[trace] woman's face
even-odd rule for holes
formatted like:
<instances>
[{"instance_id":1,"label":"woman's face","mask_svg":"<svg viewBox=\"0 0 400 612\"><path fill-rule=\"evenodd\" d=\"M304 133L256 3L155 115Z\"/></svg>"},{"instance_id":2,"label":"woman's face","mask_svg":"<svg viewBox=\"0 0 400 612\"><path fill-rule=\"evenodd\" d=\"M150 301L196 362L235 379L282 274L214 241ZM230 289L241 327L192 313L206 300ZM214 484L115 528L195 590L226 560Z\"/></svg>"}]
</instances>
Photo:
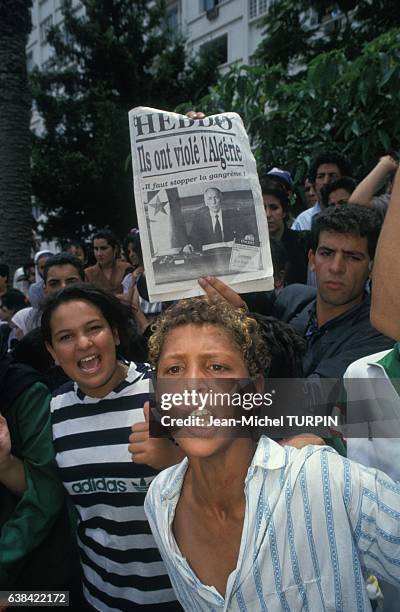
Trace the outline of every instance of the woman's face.
<instances>
[{"instance_id":1,"label":"woman's face","mask_svg":"<svg viewBox=\"0 0 400 612\"><path fill-rule=\"evenodd\" d=\"M93 247L94 253L96 260L100 265L105 266L112 264L115 258L115 248L110 245L106 239L102 238L100 239L95 239L93 243Z\"/></svg>"},{"instance_id":2,"label":"woman's face","mask_svg":"<svg viewBox=\"0 0 400 612\"><path fill-rule=\"evenodd\" d=\"M122 365L116 359L116 347L119 343L119 338L117 332L111 328L101 311L94 305L84 300L76 300L61 304L53 311L50 322L51 328L52 346L46 345L53 358L62 368L69 378L75 381L85 394L94 397L104 397L123 379L124 375L121 369Z\"/></svg>"},{"instance_id":3,"label":"woman's face","mask_svg":"<svg viewBox=\"0 0 400 612\"><path fill-rule=\"evenodd\" d=\"M43 278L44 269L47 261L49 259L50 255L44 255L40 257L37 262L37 268L40 275Z\"/></svg>"},{"instance_id":4,"label":"woman's face","mask_svg":"<svg viewBox=\"0 0 400 612\"><path fill-rule=\"evenodd\" d=\"M140 258L134 249L133 243L129 243L127 249L127 255L129 263L134 267L140 266L141 262Z\"/></svg>"},{"instance_id":5,"label":"woman's face","mask_svg":"<svg viewBox=\"0 0 400 612\"><path fill-rule=\"evenodd\" d=\"M158 379L167 379L167 382L159 381L162 389L166 384L170 390L174 379L177 381L176 388L180 393L182 390L178 379L185 379L183 387L191 387L190 382L186 379L196 379L195 388L200 391L208 389L214 385L208 385L204 379L249 379L249 373L241 351L228 332L221 327L209 324L199 325L187 324L175 328L168 333L165 339L157 370ZM179 439L179 444L184 452L193 456L209 456L232 441L227 434L222 437L218 433L217 428L200 427L190 428L189 437L185 437L182 431ZM203 413L206 418L210 410L214 417L228 416L220 411L226 410L222 406L216 410L214 405L212 409L205 407ZM193 414L193 409L198 415L198 409L185 406L182 416Z\"/></svg>"}]
</instances>

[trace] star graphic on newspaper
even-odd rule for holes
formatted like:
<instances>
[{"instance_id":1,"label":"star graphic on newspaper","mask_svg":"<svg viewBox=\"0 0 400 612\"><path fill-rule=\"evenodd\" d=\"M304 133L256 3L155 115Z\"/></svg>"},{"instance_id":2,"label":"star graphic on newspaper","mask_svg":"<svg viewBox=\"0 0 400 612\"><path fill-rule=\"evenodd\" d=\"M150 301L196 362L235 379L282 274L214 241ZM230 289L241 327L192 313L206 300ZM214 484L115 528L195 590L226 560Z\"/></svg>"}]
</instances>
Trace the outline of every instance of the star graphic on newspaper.
<instances>
[{"instance_id":1,"label":"star graphic on newspaper","mask_svg":"<svg viewBox=\"0 0 400 612\"><path fill-rule=\"evenodd\" d=\"M150 203L149 202L148 206L154 208L154 214L155 216L158 212L162 212L167 215L168 214L165 209L165 207L169 204L168 200L164 202L161 201L158 195L157 195L155 199Z\"/></svg>"}]
</instances>

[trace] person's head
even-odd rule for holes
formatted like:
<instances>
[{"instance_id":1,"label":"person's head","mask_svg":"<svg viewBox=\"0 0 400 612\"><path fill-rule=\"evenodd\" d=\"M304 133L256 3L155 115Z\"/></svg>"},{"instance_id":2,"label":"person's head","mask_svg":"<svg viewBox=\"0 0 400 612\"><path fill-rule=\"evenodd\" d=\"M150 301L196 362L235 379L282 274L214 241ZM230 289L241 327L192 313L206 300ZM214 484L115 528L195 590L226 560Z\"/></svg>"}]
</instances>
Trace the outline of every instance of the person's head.
<instances>
[{"instance_id":1,"label":"person's head","mask_svg":"<svg viewBox=\"0 0 400 612\"><path fill-rule=\"evenodd\" d=\"M207 188L204 193L204 199L205 205L209 208L210 212L214 213L218 213L221 209L222 194L220 190L216 188Z\"/></svg>"},{"instance_id":2,"label":"person's head","mask_svg":"<svg viewBox=\"0 0 400 612\"><path fill-rule=\"evenodd\" d=\"M51 256L46 262L43 272L43 278L45 283L44 292L47 295L56 292L64 287L84 281L85 279L84 271L80 259L69 253L59 253L59 254Z\"/></svg>"},{"instance_id":3,"label":"person's head","mask_svg":"<svg viewBox=\"0 0 400 612\"><path fill-rule=\"evenodd\" d=\"M119 244L115 235L110 230L100 230L93 237L93 249L96 260L101 266L110 266L117 259L119 251Z\"/></svg>"},{"instance_id":4,"label":"person's head","mask_svg":"<svg viewBox=\"0 0 400 612\"><path fill-rule=\"evenodd\" d=\"M179 301L167 309L156 321L153 326L153 333L149 340L149 358L159 377L176 376L181 378L238 377L233 371L240 370L242 377L250 377L255 379L267 369L270 359L268 349L262 342L257 322L241 310L233 308L226 300L202 296ZM221 359L216 358L220 351Z\"/></svg>"},{"instance_id":5,"label":"person's head","mask_svg":"<svg viewBox=\"0 0 400 612\"><path fill-rule=\"evenodd\" d=\"M26 298L22 292L15 289L11 289L1 296L0 316L0 320L10 322L15 313L24 308L28 306Z\"/></svg>"},{"instance_id":6,"label":"person's head","mask_svg":"<svg viewBox=\"0 0 400 612\"><path fill-rule=\"evenodd\" d=\"M23 264L23 270L25 278L25 279L29 284L30 285L34 283L35 281L35 264L33 260L29 260Z\"/></svg>"},{"instance_id":7,"label":"person's head","mask_svg":"<svg viewBox=\"0 0 400 612\"><path fill-rule=\"evenodd\" d=\"M318 156L314 161L310 168L309 174L310 180L314 186L315 191L318 199L321 205L321 188L331 182L336 180L342 176L351 176L352 172L350 163L348 159L342 155L330 152L326 152Z\"/></svg>"},{"instance_id":8,"label":"person's head","mask_svg":"<svg viewBox=\"0 0 400 612\"><path fill-rule=\"evenodd\" d=\"M346 177L344 176L322 187L321 192L321 202L324 208L328 206L340 206L347 203L356 186L355 180L350 177Z\"/></svg>"},{"instance_id":9,"label":"person's head","mask_svg":"<svg viewBox=\"0 0 400 612\"><path fill-rule=\"evenodd\" d=\"M262 192L264 207L266 213L268 225L268 230L270 235L275 237L279 240L281 239L285 226L285 220L288 214L289 202L287 193L281 189L272 188L267 186L262 186Z\"/></svg>"},{"instance_id":10,"label":"person's head","mask_svg":"<svg viewBox=\"0 0 400 612\"><path fill-rule=\"evenodd\" d=\"M139 232L137 231L133 233L129 233L124 240L123 248L127 261L135 268L143 266L143 257L142 252Z\"/></svg>"},{"instance_id":11,"label":"person's head","mask_svg":"<svg viewBox=\"0 0 400 612\"><path fill-rule=\"evenodd\" d=\"M72 240L66 245L65 252L70 254L78 258L81 262L82 266L84 266L87 260L86 247L84 243L80 241Z\"/></svg>"},{"instance_id":12,"label":"person's head","mask_svg":"<svg viewBox=\"0 0 400 612\"><path fill-rule=\"evenodd\" d=\"M294 184L290 173L289 172L276 167L274 167L267 173L266 178L271 180L278 184L276 185L284 190L289 197L294 189Z\"/></svg>"},{"instance_id":13,"label":"person's head","mask_svg":"<svg viewBox=\"0 0 400 612\"><path fill-rule=\"evenodd\" d=\"M117 359L117 348L123 339L129 337L129 316L127 308L114 296L89 284L75 284L49 296L44 305L41 323L41 329L46 346L53 358L70 378L76 382L85 394L95 397L104 397L121 381L121 363Z\"/></svg>"},{"instance_id":14,"label":"person's head","mask_svg":"<svg viewBox=\"0 0 400 612\"><path fill-rule=\"evenodd\" d=\"M377 214L373 211L364 207L355 205L349 205L338 207L330 207L324 210L314 219L311 232L312 247L309 253L309 259L310 269L316 273L317 297L321 302L334 306L352 305L362 300L366 282L370 274L373 259L381 226L381 222Z\"/></svg>"},{"instance_id":15,"label":"person's head","mask_svg":"<svg viewBox=\"0 0 400 612\"><path fill-rule=\"evenodd\" d=\"M45 251L39 251L35 256L34 260L36 268L36 281L38 281L43 278L43 273L44 269L47 259L53 255L53 253L49 251L43 250Z\"/></svg>"},{"instance_id":16,"label":"person's head","mask_svg":"<svg viewBox=\"0 0 400 612\"><path fill-rule=\"evenodd\" d=\"M226 379L224 384L221 380L219 390L234 380L252 379L255 388L261 387L263 378L270 364L270 356L268 348L263 341L260 329L256 321L241 310L234 308L224 300L204 296L180 301L166 310L156 321L153 327L153 334L149 340L149 358L156 371L158 382L158 388L169 388L175 380L178 386L187 384L179 379L186 379L189 386L196 385L196 389L209 388L213 386L212 379ZM184 433L179 439L180 446L190 456L211 456L233 441L226 438L222 440L218 432L203 436L201 431L187 438ZM226 409L220 405L218 415ZM191 407L187 405L186 410L190 411Z\"/></svg>"},{"instance_id":17,"label":"person's head","mask_svg":"<svg viewBox=\"0 0 400 612\"><path fill-rule=\"evenodd\" d=\"M9 266L6 264L0 264L0 292L5 292L7 289L7 287L9 279Z\"/></svg>"},{"instance_id":18,"label":"person's head","mask_svg":"<svg viewBox=\"0 0 400 612\"><path fill-rule=\"evenodd\" d=\"M271 360L268 372L268 378L303 378L302 358L305 351L305 340L294 330L292 326L271 316L266 316L255 313L251 314L258 322L265 345L269 347L271 354Z\"/></svg>"},{"instance_id":19,"label":"person's head","mask_svg":"<svg viewBox=\"0 0 400 612\"><path fill-rule=\"evenodd\" d=\"M318 200L313 184L310 179L308 175L305 180L304 187L304 191L307 205L307 209L315 205Z\"/></svg>"}]
</instances>

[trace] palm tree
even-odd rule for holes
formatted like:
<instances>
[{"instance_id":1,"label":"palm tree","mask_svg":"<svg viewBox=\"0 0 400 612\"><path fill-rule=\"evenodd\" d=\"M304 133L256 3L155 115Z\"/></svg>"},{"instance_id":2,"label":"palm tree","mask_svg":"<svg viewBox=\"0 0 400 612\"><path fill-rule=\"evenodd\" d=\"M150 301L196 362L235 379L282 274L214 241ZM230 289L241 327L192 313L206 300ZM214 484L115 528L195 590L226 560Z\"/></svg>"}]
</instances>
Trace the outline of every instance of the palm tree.
<instances>
[{"instance_id":1,"label":"palm tree","mask_svg":"<svg viewBox=\"0 0 400 612\"><path fill-rule=\"evenodd\" d=\"M28 35L31 29L30 0L0 0L0 260L9 264L11 268L17 267L29 258L32 241L33 222L31 208L30 151L30 126L31 100L28 86L25 49Z\"/></svg>"}]
</instances>

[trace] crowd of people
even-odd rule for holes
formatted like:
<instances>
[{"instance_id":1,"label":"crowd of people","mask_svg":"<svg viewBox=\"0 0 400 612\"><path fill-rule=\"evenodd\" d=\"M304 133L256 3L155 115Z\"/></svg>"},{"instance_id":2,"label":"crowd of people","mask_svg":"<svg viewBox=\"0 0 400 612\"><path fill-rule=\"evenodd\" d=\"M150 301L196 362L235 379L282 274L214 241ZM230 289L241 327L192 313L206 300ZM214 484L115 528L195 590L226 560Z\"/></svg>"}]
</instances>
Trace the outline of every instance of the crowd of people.
<instances>
[{"instance_id":1,"label":"crowd of people","mask_svg":"<svg viewBox=\"0 0 400 612\"><path fill-rule=\"evenodd\" d=\"M292 203L297 190L289 172L275 167L260 179L274 270L274 290L240 295L213 275L198 280L205 296L161 304L149 302L139 231L132 229L121 244L108 228L97 232L90 243L71 241L58 253L40 251L10 278L11 261L0 263L0 590L68 590L73 610L232 610L397 611L400 588L400 440L400 404L399 319L400 275L397 264L397 239L400 229L400 171L394 158L385 155L359 184L353 179L350 161L334 152L325 152L312 162L304 187L306 208L294 218ZM301 433L275 441L254 427L241 436L221 435L204 423L184 436L171 429L161 438L149 434L156 412L149 402L153 378L163 380L246 379L260 393L266 378L302 379L319 395L323 379L338 380L347 399L358 400L356 379L383 379L392 419L357 439ZM194 226L182 257L204 242ZM209 206L220 204L218 189L208 189ZM364 399L372 413L380 399L370 392ZM216 234L228 231L226 225L212 229ZM341 409L346 415L346 398L341 395Z\"/></svg>"}]
</instances>

